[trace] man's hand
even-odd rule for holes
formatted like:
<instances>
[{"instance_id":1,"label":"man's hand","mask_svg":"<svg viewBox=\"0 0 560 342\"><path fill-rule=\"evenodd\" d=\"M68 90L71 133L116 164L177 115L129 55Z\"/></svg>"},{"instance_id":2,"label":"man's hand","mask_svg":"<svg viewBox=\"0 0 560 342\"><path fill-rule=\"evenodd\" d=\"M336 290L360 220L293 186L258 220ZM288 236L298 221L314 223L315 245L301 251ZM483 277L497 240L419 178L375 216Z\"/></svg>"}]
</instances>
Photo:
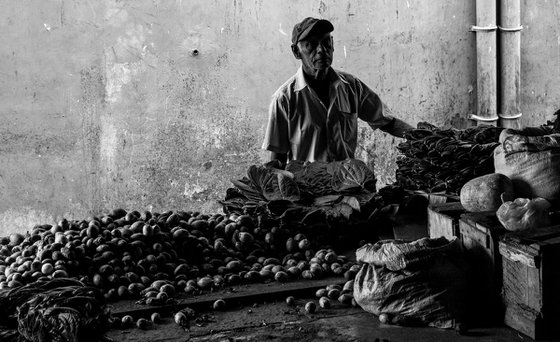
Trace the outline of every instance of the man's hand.
<instances>
[{"instance_id":1,"label":"man's hand","mask_svg":"<svg viewBox=\"0 0 560 342\"><path fill-rule=\"evenodd\" d=\"M281 153L271 152L271 161L274 160L278 160L280 163L282 168L285 168L287 161L287 154L283 153Z\"/></svg>"},{"instance_id":2,"label":"man's hand","mask_svg":"<svg viewBox=\"0 0 560 342\"><path fill-rule=\"evenodd\" d=\"M414 129L414 127L403 121L397 118L395 118L386 126L379 128L383 131L397 137L404 138L404 136L405 132Z\"/></svg>"}]
</instances>

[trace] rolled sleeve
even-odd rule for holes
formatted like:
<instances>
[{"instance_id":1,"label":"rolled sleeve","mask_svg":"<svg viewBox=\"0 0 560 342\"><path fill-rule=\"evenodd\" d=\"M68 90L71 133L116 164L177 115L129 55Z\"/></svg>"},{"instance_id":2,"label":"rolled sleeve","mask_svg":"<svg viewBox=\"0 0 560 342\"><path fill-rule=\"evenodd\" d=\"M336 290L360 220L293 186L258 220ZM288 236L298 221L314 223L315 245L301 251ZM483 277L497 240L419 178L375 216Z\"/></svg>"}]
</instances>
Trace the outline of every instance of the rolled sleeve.
<instances>
[{"instance_id":1,"label":"rolled sleeve","mask_svg":"<svg viewBox=\"0 0 560 342\"><path fill-rule=\"evenodd\" d=\"M377 129L388 125L394 121L394 117L388 113L390 113L388 109L381 100L378 95L374 93L371 89L364 84L360 82L361 98L360 103L359 118L364 121L373 129Z\"/></svg>"},{"instance_id":2,"label":"rolled sleeve","mask_svg":"<svg viewBox=\"0 0 560 342\"><path fill-rule=\"evenodd\" d=\"M269 109L269 118L262 149L277 153L286 153L290 150L289 133L289 121L286 100L281 96L275 95L272 100Z\"/></svg>"}]
</instances>

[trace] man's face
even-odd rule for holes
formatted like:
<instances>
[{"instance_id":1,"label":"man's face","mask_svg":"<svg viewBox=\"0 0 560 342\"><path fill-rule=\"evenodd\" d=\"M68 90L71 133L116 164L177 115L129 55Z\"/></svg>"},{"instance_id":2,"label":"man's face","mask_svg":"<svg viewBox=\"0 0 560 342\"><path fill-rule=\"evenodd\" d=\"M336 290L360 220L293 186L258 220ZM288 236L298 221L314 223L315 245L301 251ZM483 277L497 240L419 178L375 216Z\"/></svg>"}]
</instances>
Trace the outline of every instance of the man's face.
<instances>
[{"instance_id":1,"label":"man's face","mask_svg":"<svg viewBox=\"0 0 560 342\"><path fill-rule=\"evenodd\" d=\"M331 66L332 62L334 48L333 45L333 39L330 33L321 33L317 34L312 34L305 38L305 40L298 42L296 47L293 47L293 52L295 57L302 60L302 65L305 72L310 75L316 75L321 72L325 71Z\"/></svg>"}]
</instances>

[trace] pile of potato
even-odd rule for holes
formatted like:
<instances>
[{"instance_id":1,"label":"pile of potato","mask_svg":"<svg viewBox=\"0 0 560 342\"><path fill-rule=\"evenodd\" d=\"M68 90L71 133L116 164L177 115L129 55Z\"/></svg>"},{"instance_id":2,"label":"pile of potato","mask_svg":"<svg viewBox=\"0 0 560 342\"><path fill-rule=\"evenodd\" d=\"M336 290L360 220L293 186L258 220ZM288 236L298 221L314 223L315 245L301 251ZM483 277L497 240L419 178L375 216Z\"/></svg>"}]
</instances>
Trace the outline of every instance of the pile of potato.
<instances>
[{"instance_id":1,"label":"pile of potato","mask_svg":"<svg viewBox=\"0 0 560 342\"><path fill-rule=\"evenodd\" d=\"M38 225L26 234L13 234L0 240L0 289L13 288L39 280L72 277L102 289L107 300L139 299L146 304L156 305L165 303L179 293L194 294L228 285L268 281L284 282L299 278L312 279L333 275L350 276L354 264L325 245L319 245L317 241L329 242L329 231L302 226L290 226L282 222L247 215L225 214L206 215L197 212L183 211L158 213L147 211L141 212L115 209L111 213L86 220L63 220L53 225Z\"/></svg>"}]
</instances>

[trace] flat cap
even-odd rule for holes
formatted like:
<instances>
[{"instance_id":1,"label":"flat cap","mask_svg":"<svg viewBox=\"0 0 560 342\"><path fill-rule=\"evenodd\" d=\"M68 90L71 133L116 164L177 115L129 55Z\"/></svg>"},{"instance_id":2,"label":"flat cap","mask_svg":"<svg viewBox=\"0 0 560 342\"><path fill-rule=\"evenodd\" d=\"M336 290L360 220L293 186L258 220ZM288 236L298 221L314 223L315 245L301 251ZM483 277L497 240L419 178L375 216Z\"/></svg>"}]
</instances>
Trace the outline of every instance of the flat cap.
<instances>
[{"instance_id":1,"label":"flat cap","mask_svg":"<svg viewBox=\"0 0 560 342\"><path fill-rule=\"evenodd\" d=\"M307 17L300 22L295 25L293 29L292 36L292 44L295 44L300 41L305 39L311 32L319 32L323 33L332 32L334 29L334 27L330 21L323 19L319 19L311 17Z\"/></svg>"}]
</instances>

